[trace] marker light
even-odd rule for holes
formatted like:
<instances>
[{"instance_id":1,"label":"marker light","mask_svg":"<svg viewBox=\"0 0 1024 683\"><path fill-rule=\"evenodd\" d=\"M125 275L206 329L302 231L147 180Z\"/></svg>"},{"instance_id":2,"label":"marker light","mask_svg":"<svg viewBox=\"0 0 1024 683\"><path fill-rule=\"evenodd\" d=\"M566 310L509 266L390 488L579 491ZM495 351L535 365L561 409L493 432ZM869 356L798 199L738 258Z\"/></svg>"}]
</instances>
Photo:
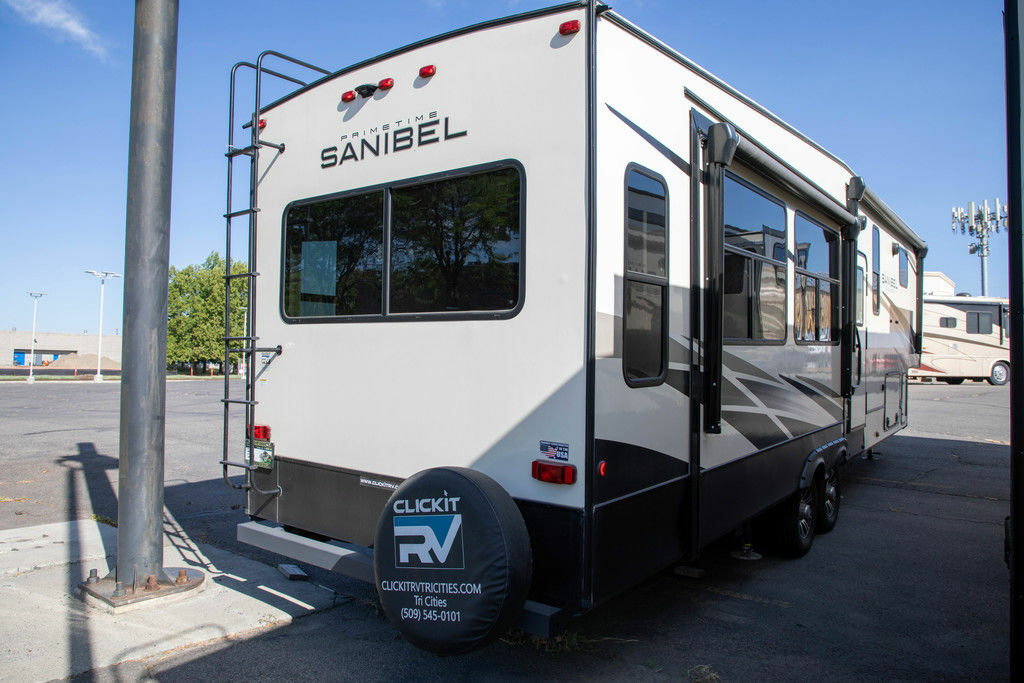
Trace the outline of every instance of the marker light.
<instances>
[{"instance_id":1,"label":"marker light","mask_svg":"<svg viewBox=\"0 0 1024 683\"><path fill-rule=\"evenodd\" d=\"M269 426L265 425L252 425L252 435L254 439L269 441L271 438L271 430Z\"/></svg>"},{"instance_id":2,"label":"marker light","mask_svg":"<svg viewBox=\"0 0 1024 683\"><path fill-rule=\"evenodd\" d=\"M342 96L342 102L350 102L355 100L356 96L355 92L350 90L343 93Z\"/></svg>"},{"instance_id":3,"label":"marker light","mask_svg":"<svg viewBox=\"0 0 1024 683\"><path fill-rule=\"evenodd\" d=\"M601 461L598 466L598 472L601 477L605 477L607 473L607 461Z\"/></svg>"},{"instance_id":4,"label":"marker light","mask_svg":"<svg viewBox=\"0 0 1024 683\"><path fill-rule=\"evenodd\" d=\"M379 90L389 90L394 86L394 82L393 78L386 78L379 81L378 86Z\"/></svg>"},{"instance_id":5,"label":"marker light","mask_svg":"<svg viewBox=\"0 0 1024 683\"><path fill-rule=\"evenodd\" d=\"M266 127L267 123L265 119L259 119L258 122L258 130L262 130Z\"/></svg>"},{"instance_id":6,"label":"marker light","mask_svg":"<svg viewBox=\"0 0 1024 683\"><path fill-rule=\"evenodd\" d=\"M428 65L420 68L419 71L419 76L422 78L428 78L434 76L436 72L436 67L433 65Z\"/></svg>"},{"instance_id":7,"label":"marker light","mask_svg":"<svg viewBox=\"0 0 1024 683\"><path fill-rule=\"evenodd\" d=\"M558 464L539 460L532 461L532 477L543 482L558 484L573 484L576 479L576 470L575 466L568 464Z\"/></svg>"},{"instance_id":8,"label":"marker light","mask_svg":"<svg viewBox=\"0 0 1024 683\"><path fill-rule=\"evenodd\" d=\"M565 36L574 34L580 31L580 20L572 20L562 23L559 27L559 34Z\"/></svg>"}]
</instances>

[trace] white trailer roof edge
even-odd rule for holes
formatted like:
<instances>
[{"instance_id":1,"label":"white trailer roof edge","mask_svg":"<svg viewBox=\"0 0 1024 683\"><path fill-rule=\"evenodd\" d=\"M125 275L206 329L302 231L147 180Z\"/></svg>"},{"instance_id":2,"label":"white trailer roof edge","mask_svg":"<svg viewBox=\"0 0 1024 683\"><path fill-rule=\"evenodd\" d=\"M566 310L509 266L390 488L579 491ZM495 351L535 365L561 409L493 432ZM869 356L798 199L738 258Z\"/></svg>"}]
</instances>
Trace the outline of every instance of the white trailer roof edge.
<instances>
[{"instance_id":1,"label":"white trailer roof edge","mask_svg":"<svg viewBox=\"0 0 1024 683\"><path fill-rule=\"evenodd\" d=\"M506 24L518 22L575 9L584 9L587 4L587 0L575 0L560 4L485 21L463 27L407 44L345 67L307 84L285 95L261 108L259 113L264 113L305 92L352 72L393 57L435 43L465 34ZM252 123L246 123L243 127L249 127Z\"/></svg>"}]
</instances>

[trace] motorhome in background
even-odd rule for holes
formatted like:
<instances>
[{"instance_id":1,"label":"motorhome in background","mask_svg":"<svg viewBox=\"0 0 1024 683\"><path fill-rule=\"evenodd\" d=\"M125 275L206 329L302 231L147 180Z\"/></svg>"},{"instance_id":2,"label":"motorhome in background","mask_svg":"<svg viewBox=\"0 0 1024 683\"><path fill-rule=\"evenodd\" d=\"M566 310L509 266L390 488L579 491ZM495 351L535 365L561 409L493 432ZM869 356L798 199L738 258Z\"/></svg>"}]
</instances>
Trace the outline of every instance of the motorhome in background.
<instances>
[{"instance_id":1,"label":"motorhome in background","mask_svg":"<svg viewBox=\"0 0 1024 683\"><path fill-rule=\"evenodd\" d=\"M965 379L985 380L994 385L1003 385L1009 381L1009 299L956 294L954 282L941 272L925 272L923 346L920 365L909 370L912 378L942 381L951 384L961 384Z\"/></svg>"},{"instance_id":2,"label":"motorhome in background","mask_svg":"<svg viewBox=\"0 0 1024 683\"><path fill-rule=\"evenodd\" d=\"M334 72L316 71L315 81L268 105L257 98L245 148L229 140L229 159L250 159L250 206L228 206L228 219L246 219L250 264L251 287L246 336L228 339L227 357L244 357L250 366L244 396L225 395L224 467L242 466L250 522L239 527L240 540L375 583L386 614L410 641L433 652L461 653L488 641L511 623L543 635L675 562L694 560L707 545L765 514L780 549L798 556L838 520L841 465L906 426L906 369L918 363L921 267L926 245L845 163L736 90L606 7L574 2L453 31ZM255 64L238 65L268 79L290 58L266 52ZM246 435L228 431L230 407L245 409Z\"/></svg>"}]
</instances>

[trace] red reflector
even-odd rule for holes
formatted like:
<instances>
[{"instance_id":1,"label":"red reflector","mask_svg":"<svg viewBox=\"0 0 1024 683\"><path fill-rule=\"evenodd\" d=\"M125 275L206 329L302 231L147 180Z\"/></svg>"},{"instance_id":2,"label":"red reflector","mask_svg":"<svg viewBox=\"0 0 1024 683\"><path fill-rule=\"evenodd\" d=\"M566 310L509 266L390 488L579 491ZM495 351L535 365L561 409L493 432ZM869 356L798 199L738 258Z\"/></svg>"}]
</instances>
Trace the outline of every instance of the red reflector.
<instances>
[{"instance_id":1,"label":"red reflector","mask_svg":"<svg viewBox=\"0 0 1024 683\"><path fill-rule=\"evenodd\" d=\"M266 127L267 123L265 119L259 119L258 122L258 129L262 130Z\"/></svg>"},{"instance_id":2,"label":"red reflector","mask_svg":"<svg viewBox=\"0 0 1024 683\"><path fill-rule=\"evenodd\" d=\"M576 469L573 465L565 464L557 464L538 460L532 461L532 477L540 481L558 484L574 484L576 476Z\"/></svg>"},{"instance_id":3,"label":"red reflector","mask_svg":"<svg viewBox=\"0 0 1024 683\"><path fill-rule=\"evenodd\" d=\"M605 477L607 473L607 461L601 461L598 466L599 475L602 477Z\"/></svg>"},{"instance_id":4,"label":"red reflector","mask_svg":"<svg viewBox=\"0 0 1024 683\"><path fill-rule=\"evenodd\" d=\"M559 27L559 33L564 36L577 33L580 29L580 24L579 20L573 20L562 23Z\"/></svg>"},{"instance_id":5,"label":"red reflector","mask_svg":"<svg viewBox=\"0 0 1024 683\"><path fill-rule=\"evenodd\" d=\"M392 88L394 84L393 78L386 78L379 81L378 86L379 90L387 90Z\"/></svg>"},{"instance_id":6,"label":"red reflector","mask_svg":"<svg viewBox=\"0 0 1024 683\"><path fill-rule=\"evenodd\" d=\"M269 441L271 438L271 430L269 426L265 425L252 425L252 434L254 439Z\"/></svg>"},{"instance_id":7,"label":"red reflector","mask_svg":"<svg viewBox=\"0 0 1024 683\"><path fill-rule=\"evenodd\" d=\"M436 67L433 65L428 65L420 68L419 71L419 76L423 78L428 78L433 76L436 72Z\"/></svg>"},{"instance_id":8,"label":"red reflector","mask_svg":"<svg viewBox=\"0 0 1024 683\"><path fill-rule=\"evenodd\" d=\"M347 91L342 94L342 102L350 102L356 99L356 95L354 91Z\"/></svg>"}]
</instances>

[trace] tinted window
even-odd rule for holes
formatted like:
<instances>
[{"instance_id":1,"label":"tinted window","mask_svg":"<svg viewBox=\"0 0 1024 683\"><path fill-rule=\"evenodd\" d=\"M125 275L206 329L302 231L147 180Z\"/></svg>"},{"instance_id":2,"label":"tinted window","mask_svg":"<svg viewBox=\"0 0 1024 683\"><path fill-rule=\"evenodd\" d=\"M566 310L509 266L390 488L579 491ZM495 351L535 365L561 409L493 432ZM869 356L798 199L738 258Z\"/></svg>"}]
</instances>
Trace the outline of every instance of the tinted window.
<instances>
[{"instance_id":1,"label":"tinted window","mask_svg":"<svg viewBox=\"0 0 1024 683\"><path fill-rule=\"evenodd\" d=\"M285 224L284 293L284 310L289 317L308 317L382 314L383 232L383 191L293 207L288 209Z\"/></svg>"},{"instance_id":2,"label":"tinted window","mask_svg":"<svg viewBox=\"0 0 1024 683\"><path fill-rule=\"evenodd\" d=\"M957 328L957 322L956 318L952 317L940 317L939 322L939 326L942 328Z\"/></svg>"},{"instance_id":3,"label":"tinted window","mask_svg":"<svg viewBox=\"0 0 1024 683\"><path fill-rule=\"evenodd\" d=\"M899 280L900 286L906 288L909 284L909 266L908 253L902 247L899 252Z\"/></svg>"},{"instance_id":4,"label":"tinted window","mask_svg":"<svg viewBox=\"0 0 1024 683\"><path fill-rule=\"evenodd\" d=\"M863 268L858 267L856 271L856 298L855 307L856 323L861 326L864 321L864 300L865 292L864 288L865 280L865 273Z\"/></svg>"},{"instance_id":5,"label":"tinted window","mask_svg":"<svg viewBox=\"0 0 1024 683\"><path fill-rule=\"evenodd\" d=\"M648 283L626 280L624 297L623 363L626 376L632 379L654 378L662 375L662 350L663 290L661 286Z\"/></svg>"},{"instance_id":6,"label":"tinted window","mask_svg":"<svg viewBox=\"0 0 1024 683\"><path fill-rule=\"evenodd\" d=\"M723 337L733 340L784 340L786 333L785 311L786 303L786 212L782 204L726 173L724 180L724 233L725 247L723 277Z\"/></svg>"},{"instance_id":7,"label":"tinted window","mask_svg":"<svg viewBox=\"0 0 1024 683\"><path fill-rule=\"evenodd\" d=\"M993 317L992 313L982 312L968 312L966 322L966 331L970 334L991 334L993 329Z\"/></svg>"},{"instance_id":8,"label":"tinted window","mask_svg":"<svg viewBox=\"0 0 1024 683\"><path fill-rule=\"evenodd\" d=\"M724 181L724 239L726 245L764 256L774 257L777 253L775 249L775 245L781 245L784 256L786 240L786 217L783 205L750 188L727 174Z\"/></svg>"},{"instance_id":9,"label":"tinted window","mask_svg":"<svg viewBox=\"0 0 1024 683\"><path fill-rule=\"evenodd\" d=\"M626 269L635 272L667 278L665 252L666 241L665 188L660 182L635 170L628 173L627 184Z\"/></svg>"},{"instance_id":10,"label":"tinted window","mask_svg":"<svg viewBox=\"0 0 1024 683\"><path fill-rule=\"evenodd\" d=\"M880 308L880 234L878 228L874 226L872 236L872 305L874 314L878 315Z\"/></svg>"},{"instance_id":11,"label":"tinted window","mask_svg":"<svg viewBox=\"0 0 1024 683\"><path fill-rule=\"evenodd\" d=\"M666 335L664 327L667 293L667 192L663 182L650 175L637 170L629 170L626 176L625 267L623 293L623 339L622 344L623 372L627 382L636 385L648 386L662 382L666 368Z\"/></svg>"},{"instance_id":12,"label":"tinted window","mask_svg":"<svg viewBox=\"0 0 1024 683\"><path fill-rule=\"evenodd\" d=\"M507 168L491 172L392 189L390 313L508 310L518 303L520 251L519 201L519 174L515 169Z\"/></svg>"},{"instance_id":13,"label":"tinted window","mask_svg":"<svg viewBox=\"0 0 1024 683\"><path fill-rule=\"evenodd\" d=\"M837 276L838 254L838 234L815 223L800 214L796 214L794 221L797 261L796 266L807 271L828 276Z\"/></svg>"}]
</instances>

